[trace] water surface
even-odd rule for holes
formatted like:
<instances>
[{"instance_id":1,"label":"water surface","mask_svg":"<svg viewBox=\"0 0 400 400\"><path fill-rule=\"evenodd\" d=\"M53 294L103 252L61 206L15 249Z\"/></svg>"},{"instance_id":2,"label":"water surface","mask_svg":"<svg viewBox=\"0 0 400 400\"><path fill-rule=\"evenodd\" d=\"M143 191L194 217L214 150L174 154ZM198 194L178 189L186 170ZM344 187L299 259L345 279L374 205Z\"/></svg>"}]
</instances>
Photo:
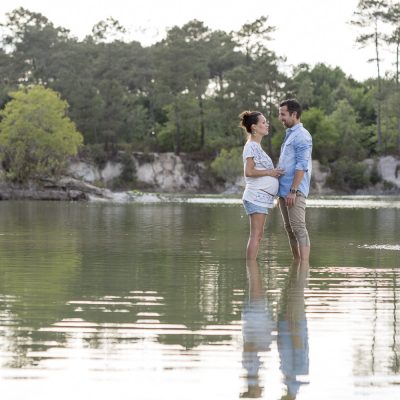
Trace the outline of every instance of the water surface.
<instances>
[{"instance_id":1,"label":"water surface","mask_svg":"<svg viewBox=\"0 0 400 400\"><path fill-rule=\"evenodd\" d=\"M400 317L399 313L400 283L400 200L395 198L371 198L311 199L307 217L312 245L310 269L293 266L278 210L274 209L269 217L258 263L246 265L244 257L248 231L248 221L238 201L197 200L182 203L128 204L26 202L0 202L0 386L7 399L111 399L236 399L243 397L270 399L396 399L400 390Z\"/></svg>"}]
</instances>

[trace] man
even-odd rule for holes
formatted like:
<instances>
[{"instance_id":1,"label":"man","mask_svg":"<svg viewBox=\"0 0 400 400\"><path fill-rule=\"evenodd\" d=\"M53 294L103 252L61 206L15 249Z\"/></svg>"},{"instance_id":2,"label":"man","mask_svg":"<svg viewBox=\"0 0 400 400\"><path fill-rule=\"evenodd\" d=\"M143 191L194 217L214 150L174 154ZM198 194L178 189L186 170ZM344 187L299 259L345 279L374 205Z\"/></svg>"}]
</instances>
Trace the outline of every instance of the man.
<instances>
[{"instance_id":1,"label":"man","mask_svg":"<svg viewBox=\"0 0 400 400\"><path fill-rule=\"evenodd\" d=\"M279 205L289 240L294 259L307 263L309 261L310 247L310 242L305 220L306 203L306 199L309 193L312 164L312 139L310 133L305 129L300 121L302 109L298 101L294 99L289 99L280 103L279 108L279 119L286 128L286 134L282 144L278 167L285 170L285 174L280 177L278 194L279 198Z\"/></svg>"}]
</instances>

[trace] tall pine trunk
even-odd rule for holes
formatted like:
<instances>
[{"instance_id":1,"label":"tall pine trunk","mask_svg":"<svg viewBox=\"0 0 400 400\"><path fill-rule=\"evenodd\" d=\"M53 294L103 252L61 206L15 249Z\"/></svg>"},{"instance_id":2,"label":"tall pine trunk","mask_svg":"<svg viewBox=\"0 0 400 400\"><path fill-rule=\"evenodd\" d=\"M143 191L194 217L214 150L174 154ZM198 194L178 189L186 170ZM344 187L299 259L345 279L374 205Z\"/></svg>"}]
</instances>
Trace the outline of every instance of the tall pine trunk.
<instances>
[{"instance_id":1,"label":"tall pine trunk","mask_svg":"<svg viewBox=\"0 0 400 400\"><path fill-rule=\"evenodd\" d=\"M381 115L382 93L382 87L380 70L379 47L379 41L377 21L375 21L375 48L376 56L377 78L378 85L377 108L377 115L376 119L377 127L378 149L380 153L382 150L382 138Z\"/></svg>"}]
</instances>

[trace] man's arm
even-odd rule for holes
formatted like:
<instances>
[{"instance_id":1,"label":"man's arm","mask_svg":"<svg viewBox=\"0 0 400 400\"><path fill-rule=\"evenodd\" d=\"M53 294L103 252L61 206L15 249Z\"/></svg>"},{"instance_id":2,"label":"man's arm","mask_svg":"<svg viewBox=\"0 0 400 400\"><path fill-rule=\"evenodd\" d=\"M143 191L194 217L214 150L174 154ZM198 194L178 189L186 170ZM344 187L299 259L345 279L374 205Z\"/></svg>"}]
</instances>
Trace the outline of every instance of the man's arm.
<instances>
[{"instance_id":1,"label":"man's arm","mask_svg":"<svg viewBox=\"0 0 400 400\"><path fill-rule=\"evenodd\" d=\"M291 190L286 198L286 205L290 207L294 205L296 200L296 191L298 190L305 173L308 171L308 161L311 155L312 145L311 138L303 137L296 144L296 165L295 174L291 186Z\"/></svg>"},{"instance_id":2,"label":"man's arm","mask_svg":"<svg viewBox=\"0 0 400 400\"><path fill-rule=\"evenodd\" d=\"M286 201L286 205L289 207L293 206L295 204L296 196L296 192L298 189L304 176L305 171L301 170L296 170L294 178L292 182L291 189L291 190L288 194L285 200Z\"/></svg>"}]
</instances>

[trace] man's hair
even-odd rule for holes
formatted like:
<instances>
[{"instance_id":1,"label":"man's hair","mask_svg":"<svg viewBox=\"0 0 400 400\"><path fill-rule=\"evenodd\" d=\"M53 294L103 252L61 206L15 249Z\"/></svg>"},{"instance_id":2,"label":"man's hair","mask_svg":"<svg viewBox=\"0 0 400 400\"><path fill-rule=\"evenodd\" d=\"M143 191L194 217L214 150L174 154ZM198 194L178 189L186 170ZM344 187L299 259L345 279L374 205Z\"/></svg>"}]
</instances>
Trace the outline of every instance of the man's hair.
<instances>
[{"instance_id":1,"label":"man's hair","mask_svg":"<svg viewBox=\"0 0 400 400\"><path fill-rule=\"evenodd\" d=\"M283 101L282 101L279 106L282 107L286 106L290 114L291 114L294 112L298 113L297 114L297 118L299 119L301 115L302 111L302 108L299 102L295 99L288 99Z\"/></svg>"}]
</instances>

